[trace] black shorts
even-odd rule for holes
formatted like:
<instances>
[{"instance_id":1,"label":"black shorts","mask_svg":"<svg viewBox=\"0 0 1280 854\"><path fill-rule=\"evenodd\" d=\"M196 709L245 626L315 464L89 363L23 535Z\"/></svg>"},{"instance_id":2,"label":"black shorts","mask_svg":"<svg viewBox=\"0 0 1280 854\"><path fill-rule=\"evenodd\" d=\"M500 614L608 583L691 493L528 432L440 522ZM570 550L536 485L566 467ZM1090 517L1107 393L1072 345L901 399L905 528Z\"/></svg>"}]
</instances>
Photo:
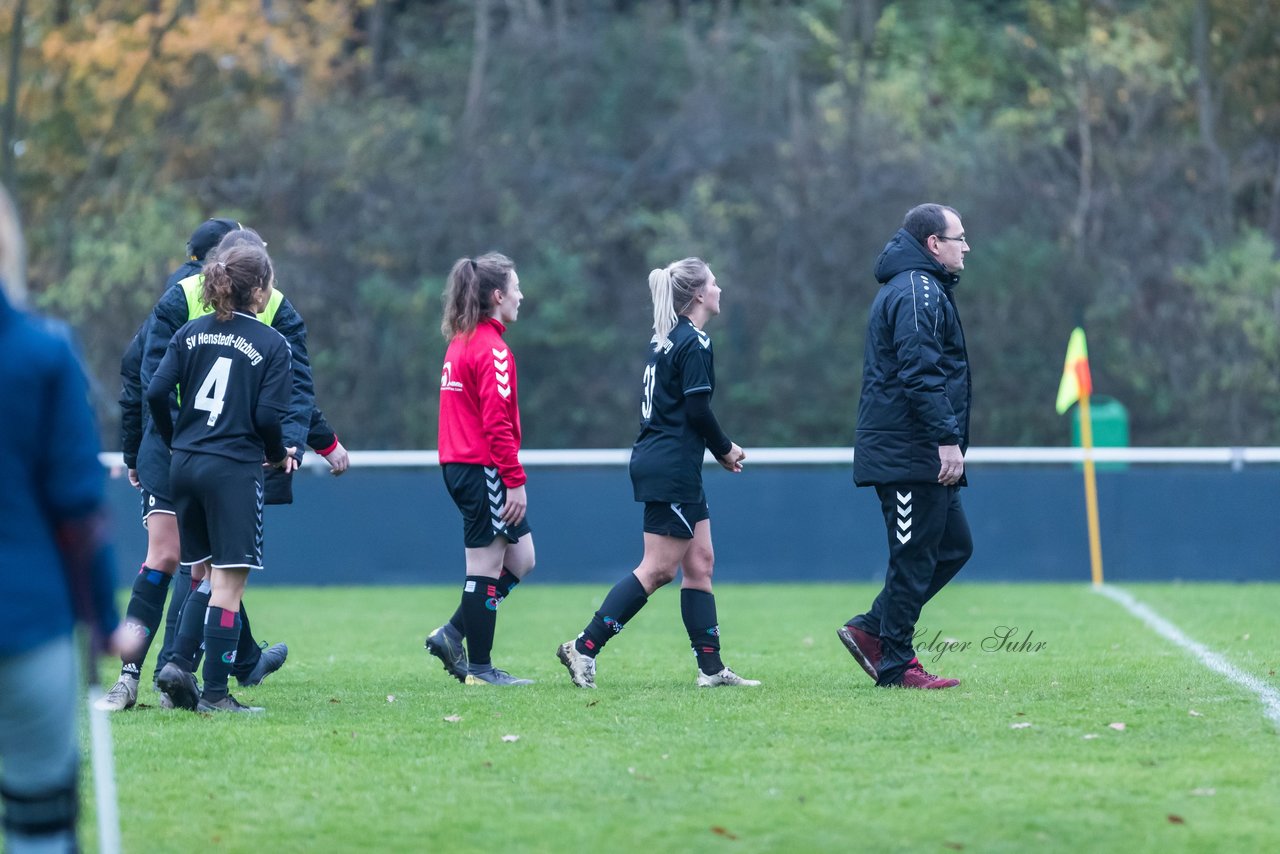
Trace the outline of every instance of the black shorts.
<instances>
[{"instance_id":1,"label":"black shorts","mask_svg":"<svg viewBox=\"0 0 1280 854\"><path fill-rule=\"evenodd\" d=\"M235 461L216 455L174 451L170 477L179 525L181 562L187 565L209 560L214 568L243 567L262 569L264 473L260 463Z\"/></svg>"},{"instance_id":2,"label":"black shorts","mask_svg":"<svg viewBox=\"0 0 1280 854\"><path fill-rule=\"evenodd\" d=\"M153 513L160 513L174 515L176 511L173 503L150 492L143 488L141 492L142 523L146 528L148 517Z\"/></svg>"},{"instance_id":3,"label":"black shorts","mask_svg":"<svg viewBox=\"0 0 1280 854\"><path fill-rule=\"evenodd\" d=\"M683 539L693 539L694 528L698 522L709 519L709 509L706 502L687 503L644 502L644 532Z\"/></svg>"},{"instance_id":4,"label":"black shorts","mask_svg":"<svg viewBox=\"0 0 1280 854\"><path fill-rule=\"evenodd\" d=\"M499 476L497 468L477 464L450 463L442 465L444 481L449 494L462 514L465 548L483 548L489 546L499 533L512 543L532 532L527 516L517 525L508 525L501 520L500 516L506 500L506 488Z\"/></svg>"}]
</instances>

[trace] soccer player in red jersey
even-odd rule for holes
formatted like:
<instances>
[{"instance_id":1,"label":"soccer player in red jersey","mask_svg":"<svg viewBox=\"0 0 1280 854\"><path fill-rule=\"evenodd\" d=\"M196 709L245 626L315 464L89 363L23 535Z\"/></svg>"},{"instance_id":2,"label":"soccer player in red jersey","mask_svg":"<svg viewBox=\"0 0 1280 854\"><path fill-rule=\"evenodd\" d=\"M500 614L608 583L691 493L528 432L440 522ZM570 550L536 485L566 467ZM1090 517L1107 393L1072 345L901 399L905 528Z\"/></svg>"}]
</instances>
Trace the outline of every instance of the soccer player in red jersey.
<instances>
[{"instance_id":1,"label":"soccer player in red jersey","mask_svg":"<svg viewBox=\"0 0 1280 854\"><path fill-rule=\"evenodd\" d=\"M439 456L446 487L463 516L466 574L461 602L452 619L426 638L426 649L442 661L446 670L464 684L517 685L532 684L493 666L491 656L498 605L533 568L535 560L532 532L527 518L526 475L518 457L521 438L515 358L502 336L508 326L516 321L523 296L512 260L496 252L473 258L459 259L452 268L445 291L442 332L449 342L442 371L439 416Z\"/></svg>"}]
</instances>

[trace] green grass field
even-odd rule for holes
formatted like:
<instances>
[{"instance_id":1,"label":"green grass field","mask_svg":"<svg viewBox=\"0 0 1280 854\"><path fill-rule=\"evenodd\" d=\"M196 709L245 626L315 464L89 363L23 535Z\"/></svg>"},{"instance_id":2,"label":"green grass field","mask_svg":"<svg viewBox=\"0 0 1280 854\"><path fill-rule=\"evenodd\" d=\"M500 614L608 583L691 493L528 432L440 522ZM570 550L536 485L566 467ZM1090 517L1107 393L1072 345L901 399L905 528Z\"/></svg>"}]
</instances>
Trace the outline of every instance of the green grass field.
<instances>
[{"instance_id":1,"label":"green grass field","mask_svg":"<svg viewBox=\"0 0 1280 854\"><path fill-rule=\"evenodd\" d=\"M698 689L675 588L663 590L599 658L598 691L574 689L553 652L588 620L606 587L523 585L501 608L495 663L538 682L529 688L463 687L421 648L423 636L452 613L456 588L252 588L247 597L260 638L289 642L289 663L262 686L236 694L268 709L256 719L161 710L147 690L141 708L112 717L126 851L608 851L1280 851L1280 734L1257 696L1211 671L1087 585L954 585L926 609L920 627L970 646L922 656L928 670L962 679L962 687L940 693L876 689L840 645L834 630L875 593L866 585L721 585L718 594L725 660L741 674L765 681L758 689ZM1125 588L1185 632L1273 688L1280 685L1280 585L1130 585ZM981 649L999 626L1017 627L1013 642L1043 643L1041 651ZM86 847L94 850L92 805L83 822Z\"/></svg>"}]
</instances>

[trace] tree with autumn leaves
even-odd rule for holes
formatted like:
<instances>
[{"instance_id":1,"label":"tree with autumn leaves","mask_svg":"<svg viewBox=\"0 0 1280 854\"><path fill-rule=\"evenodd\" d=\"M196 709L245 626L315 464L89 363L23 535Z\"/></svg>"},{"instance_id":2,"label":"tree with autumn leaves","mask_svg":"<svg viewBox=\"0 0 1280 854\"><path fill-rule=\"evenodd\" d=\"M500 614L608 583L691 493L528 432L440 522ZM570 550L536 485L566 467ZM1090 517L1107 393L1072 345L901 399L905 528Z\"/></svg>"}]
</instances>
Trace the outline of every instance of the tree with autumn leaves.
<instances>
[{"instance_id":1,"label":"tree with autumn leaves","mask_svg":"<svg viewBox=\"0 0 1280 854\"><path fill-rule=\"evenodd\" d=\"M644 344L648 269L691 252L708 258L727 291L716 342L726 369L717 400L752 445L849 445L873 260L909 205L931 198L961 209L974 246L959 293L976 381L976 444L1065 444L1052 401L1066 333L1082 321L1089 329L1095 389L1128 405L1136 444L1280 444L1280 61L1280 10L1265 0L886 2L882 0L109 0L1 0L3 179L18 198L31 242L31 282L39 305L76 323L85 343L102 415L111 423L118 357L202 218L232 215L259 229L270 244L282 288L307 319L321 398L359 447L434 447L440 291L453 258L495 248L516 258L529 300L519 330L528 442L533 447L626 446L634 436L635 363Z\"/></svg>"}]
</instances>

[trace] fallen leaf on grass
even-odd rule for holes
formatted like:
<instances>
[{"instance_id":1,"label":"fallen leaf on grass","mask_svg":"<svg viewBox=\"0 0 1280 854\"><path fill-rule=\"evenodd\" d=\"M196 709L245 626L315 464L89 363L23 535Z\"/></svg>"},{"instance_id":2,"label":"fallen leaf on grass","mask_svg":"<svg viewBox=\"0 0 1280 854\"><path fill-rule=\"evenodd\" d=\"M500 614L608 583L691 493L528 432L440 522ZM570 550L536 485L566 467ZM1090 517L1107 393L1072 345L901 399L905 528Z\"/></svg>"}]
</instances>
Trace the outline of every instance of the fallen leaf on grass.
<instances>
[{"instance_id":1,"label":"fallen leaf on grass","mask_svg":"<svg viewBox=\"0 0 1280 854\"><path fill-rule=\"evenodd\" d=\"M1015 713L1015 716L1021 717L1025 716L1026 712L1019 711Z\"/></svg>"},{"instance_id":2,"label":"fallen leaf on grass","mask_svg":"<svg viewBox=\"0 0 1280 854\"><path fill-rule=\"evenodd\" d=\"M456 715L452 715L446 716L443 719L445 722L456 723L462 720L461 716L454 714Z\"/></svg>"},{"instance_id":3,"label":"fallen leaf on grass","mask_svg":"<svg viewBox=\"0 0 1280 854\"><path fill-rule=\"evenodd\" d=\"M1179 815L1175 814L1169 814L1167 817L1168 822L1172 824L1185 824L1185 819Z\"/></svg>"},{"instance_id":4,"label":"fallen leaf on grass","mask_svg":"<svg viewBox=\"0 0 1280 854\"><path fill-rule=\"evenodd\" d=\"M1189 709L1188 715L1194 717L1199 717L1203 716L1201 713L1193 709Z\"/></svg>"},{"instance_id":5,"label":"fallen leaf on grass","mask_svg":"<svg viewBox=\"0 0 1280 854\"><path fill-rule=\"evenodd\" d=\"M1032 727L1032 724L1029 722L1017 722L1010 725L1010 729L1023 729Z\"/></svg>"},{"instance_id":6,"label":"fallen leaf on grass","mask_svg":"<svg viewBox=\"0 0 1280 854\"><path fill-rule=\"evenodd\" d=\"M502 742L515 742L519 740L521 736L512 734L502 736Z\"/></svg>"},{"instance_id":7,"label":"fallen leaf on grass","mask_svg":"<svg viewBox=\"0 0 1280 854\"><path fill-rule=\"evenodd\" d=\"M1126 724L1122 722L1114 722L1109 724L1108 723L1108 727L1114 730L1120 731L1124 731L1126 728Z\"/></svg>"},{"instance_id":8,"label":"fallen leaf on grass","mask_svg":"<svg viewBox=\"0 0 1280 854\"><path fill-rule=\"evenodd\" d=\"M1211 787L1204 788L1198 788L1191 790L1190 794L1194 796L1205 797L1210 797L1216 795L1216 789Z\"/></svg>"},{"instance_id":9,"label":"fallen leaf on grass","mask_svg":"<svg viewBox=\"0 0 1280 854\"><path fill-rule=\"evenodd\" d=\"M955 842L945 842L943 847L953 850L963 850L965 846L961 843Z\"/></svg>"},{"instance_id":10,"label":"fallen leaf on grass","mask_svg":"<svg viewBox=\"0 0 1280 854\"><path fill-rule=\"evenodd\" d=\"M723 827L719 826L712 826L711 831L716 834L734 840L738 839L739 837Z\"/></svg>"},{"instance_id":11,"label":"fallen leaf on grass","mask_svg":"<svg viewBox=\"0 0 1280 854\"><path fill-rule=\"evenodd\" d=\"M338 698L329 698L329 703L333 704L337 704L341 702Z\"/></svg>"}]
</instances>

